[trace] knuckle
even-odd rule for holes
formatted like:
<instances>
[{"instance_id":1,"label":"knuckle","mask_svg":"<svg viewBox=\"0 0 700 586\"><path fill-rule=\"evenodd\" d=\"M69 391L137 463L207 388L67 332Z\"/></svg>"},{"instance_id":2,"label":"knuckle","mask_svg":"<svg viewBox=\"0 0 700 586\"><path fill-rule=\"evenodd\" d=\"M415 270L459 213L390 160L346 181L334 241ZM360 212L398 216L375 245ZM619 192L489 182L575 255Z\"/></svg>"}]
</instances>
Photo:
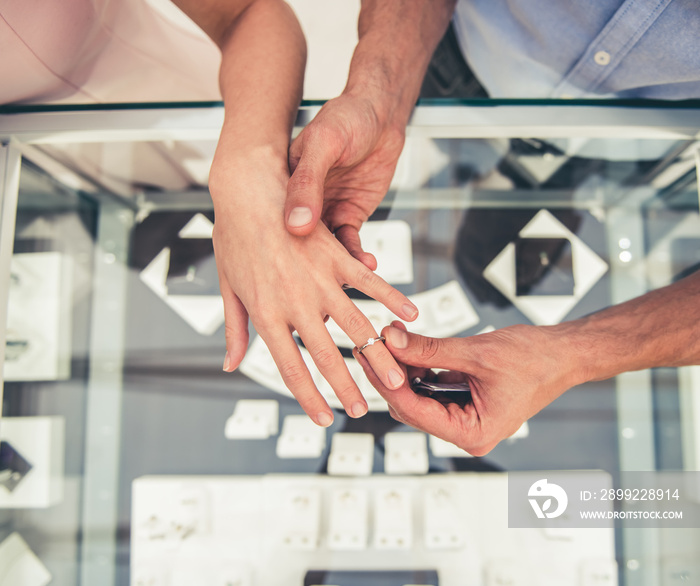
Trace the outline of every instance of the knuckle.
<instances>
[{"instance_id":1,"label":"knuckle","mask_svg":"<svg viewBox=\"0 0 700 586\"><path fill-rule=\"evenodd\" d=\"M268 332L279 326L280 322L277 316L273 316L269 312L265 312L263 308L258 306L258 302L253 302L250 306L249 313L252 317L254 316L253 324L257 332Z\"/></svg>"},{"instance_id":2,"label":"knuckle","mask_svg":"<svg viewBox=\"0 0 700 586\"><path fill-rule=\"evenodd\" d=\"M440 352L442 346L442 342L439 338L425 337L422 344L421 350L421 354L422 358L429 361L437 357Z\"/></svg>"},{"instance_id":3,"label":"knuckle","mask_svg":"<svg viewBox=\"0 0 700 586\"><path fill-rule=\"evenodd\" d=\"M352 337L360 335L367 325L367 320L361 312L355 308L346 312L343 316L342 322L344 331Z\"/></svg>"},{"instance_id":4,"label":"knuckle","mask_svg":"<svg viewBox=\"0 0 700 586\"><path fill-rule=\"evenodd\" d=\"M288 387L298 387L306 382L307 374L306 367L301 363L294 361L290 361L284 363L279 366L279 370Z\"/></svg>"},{"instance_id":5,"label":"knuckle","mask_svg":"<svg viewBox=\"0 0 700 586\"><path fill-rule=\"evenodd\" d=\"M231 340L235 338L238 334L239 333L237 329L232 324L226 323L225 324L225 339L227 340Z\"/></svg>"},{"instance_id":6,"label":"knuckle","mask_svg":"<svg viewBox=\"0 0 700 586\"><path fill-rule=\"evenodd\" d=\"M335 393L341 400L345 399L347 400L352 399L354 395L359 391L354 385L346 385L338 389L334 388Z\"/></svg>"},{"instance_id":7,"label":"knuckle","mask_svg":"<svg viewBox=\"0 0 700 586\"><path fill-rule=\"evenodd\" d=\"M337 363L338 353L335 347L330 347L324 346L315 348L311 351L314 361L318 367L322 370L331 368Z\"/></svg>"},{"instance_id":8,"label":"knuckle","mask_svg":"<svg viewBox=\"0 0 700 586\"><path fill-rule=\"evenodd\" d=\"M355 276L355 280L357 288L362 290L366 289L370 289L376 284L378 277L371 271L362 265L361 265Z\"/></svg>"},{"instance_id":9,"label":"knuckle","mask_svg":"<svg viewBox=\"0 0 700 586\"><path fill-rule=\"evenodd\" d=\"M291 186L296 189L302 190L307 189L313 187L316 183L316 178L314 174L310 171L306 169L301 169L297 168L290 180Z\"/></svg>"}]
</instances>

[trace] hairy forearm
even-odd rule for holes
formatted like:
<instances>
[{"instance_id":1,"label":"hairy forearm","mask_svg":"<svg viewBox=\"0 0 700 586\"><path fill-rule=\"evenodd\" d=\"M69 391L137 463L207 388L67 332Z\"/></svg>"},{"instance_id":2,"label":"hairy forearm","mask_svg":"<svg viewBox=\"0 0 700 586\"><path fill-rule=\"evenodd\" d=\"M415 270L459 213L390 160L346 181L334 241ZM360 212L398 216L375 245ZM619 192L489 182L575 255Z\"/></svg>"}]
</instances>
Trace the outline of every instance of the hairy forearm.
<instances>
[{"instance_id":1,"label":"hairy forearm","mask_svg":"<svg viewBox=\"0 0 700 586\"><path fill-rule=\"evenodd\" d=\"M568 358L576 365L578 382L607 379L623 372L663 366L673 367L700 364L700 271L676 283L578 320L564 323L554 327L568 343L565 347L570 354Z\"/></svg>"},{"instance_id":2,"label":"hairy forearm","mask_svg":"<svg viewBox=\"0 0 700 586\"><path fill-rule=\"evenodd\" d=\"M417 99L426 70L436 46L444 34L451 18L457 0L363 0L358 26L359 40L351 62L348 80L344 93L368 98L374 102L377 113L383 122L405 127Z\"/></svg>"}]
</instances>

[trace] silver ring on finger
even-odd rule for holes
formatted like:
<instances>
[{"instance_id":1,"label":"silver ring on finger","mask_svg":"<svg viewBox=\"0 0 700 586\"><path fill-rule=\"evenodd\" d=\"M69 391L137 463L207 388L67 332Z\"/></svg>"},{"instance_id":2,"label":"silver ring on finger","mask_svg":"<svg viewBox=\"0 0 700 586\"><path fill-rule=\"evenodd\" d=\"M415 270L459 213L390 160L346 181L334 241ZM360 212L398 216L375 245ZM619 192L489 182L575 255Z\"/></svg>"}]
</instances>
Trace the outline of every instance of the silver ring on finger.
<instances>
[{"instance_id":1,"label":"silver ring on finger","mask_svg":"<svg viewBox=\"0 0 700 586\"><path fill-rule=\"evenodd\" d=\"M378 342L382 342L386 340L384 336L379 336L374 338L369 338L365 344L358 348L358 353L362 354L364 350L368 347L373 345Z\"/></svg>"}]
</instances>

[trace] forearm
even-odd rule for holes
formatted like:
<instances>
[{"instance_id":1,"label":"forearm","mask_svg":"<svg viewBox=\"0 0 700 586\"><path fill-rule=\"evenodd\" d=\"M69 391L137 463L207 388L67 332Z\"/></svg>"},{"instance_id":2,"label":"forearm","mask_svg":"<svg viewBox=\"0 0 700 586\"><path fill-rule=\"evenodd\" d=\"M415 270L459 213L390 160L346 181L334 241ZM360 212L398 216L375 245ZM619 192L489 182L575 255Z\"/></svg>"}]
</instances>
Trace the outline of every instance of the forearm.
<instances>
[{"instance_id":1,"label":"forearm","mask_svg":"<svg viewBox=\"0 0 700 586\"><path fill-rule=\"evenodd\" d=\"M301 98L306 54L304 35L292 10L283 0L178 0L178 4L205 30L221 49L220 87L225 106L225 118L210 178L210 188L216 209L234 203L251 202L250 193L254 187L265 184L263 176L288 177L287 155L291 131ZM276 194L278 202L273 202L283 210L283 194ZM232 179L240 180L242 184L231 185ZM251 201L258 206L263 202Z\"/></svg>"},{"instance_id":2,"label":"forearm","mask_svg":"<svg viewBox=\"0 0 700 586\"><path fill-rule=\"evenodd\" d=\"M446 30L453 13L456 0L363 0L358 26L359 41L352 59L348 80L344 93L372 100L378 115L384 123L405 127L417 99L426 70L435 49Z\"/></svg>"},{"instance_id":3,"label":"forearm","mask_svg":"<svg viewBox=\"0 0 700 586\"><path fill-rule=\"evenodd\" d=\"M581 319L554 326L568 343L564 345L577 372L578 382L607 379L623 372L663 366L673 367L700 364L700 272L671 285Z\"/></svg>"},{"instance_id":4,"label":"forearm","mask_svg":"<svg viewBox=\"0 0 700 586\"><path fill-rule=\"evenodd\" d=\"M301 98L306 54L306 46L302 31L290 7L280 0L259 0L252 3L237 20L223 40L220 84L225 106L225 120L220 141L220 150L228 156L245 157L258 151L271 155L270 166L279 165L287 173L287 154L291 131Z\"/></svg>"}]
</instances>

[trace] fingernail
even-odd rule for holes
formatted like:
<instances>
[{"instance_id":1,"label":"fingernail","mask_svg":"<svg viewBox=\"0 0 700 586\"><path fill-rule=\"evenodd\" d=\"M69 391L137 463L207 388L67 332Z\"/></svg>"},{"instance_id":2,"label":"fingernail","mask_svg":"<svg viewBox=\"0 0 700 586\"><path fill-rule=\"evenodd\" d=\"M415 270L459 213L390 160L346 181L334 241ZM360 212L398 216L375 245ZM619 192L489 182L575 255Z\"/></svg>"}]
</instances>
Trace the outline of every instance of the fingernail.
<instances>
[{"instance_id":1,"label":"fingernail","mask_svg":"<svg viewBox=\"0 0 700 586\"><path fill-rule=\"evenodd\" d=\"M332 415L326 412L323 412L317 415L317 423L323 427L327 427L331 425L333 421Z\"/></svg>"},{"instance_id":2,"label":"fingernail","mask_svg":"<svg viewBox=\"0 0 700 586\"><path fill-rule=\"evenodd\" d=\"M390 384L390 388L395 389L402 385L404 381L404 378L401 372L396 369L392 369L388 372L387 377Z\"/></svg>"},{"instance_id":3,"label":"fingernail","mask_svg":"<svg viewBox=\"0 0 700 586\"><path fill-rule=\"evenodd\" d=\"M406 333L399 329L392 326L387 330L387 334L386 336L391 345L398 349L403 349L407 347L408 341Z\"/></svg>"},{"instance_id":4,"label":"fingernail","mask_svg":"<svg viewBox=\"0 0 700 586\"><path fill-rule=\"evenodd\" d=\"M288 219L288 225L292 227L300 227L304 226L309 223L312 219L312 213L310 209L306 207L294 207L290 213Z\"/></svg>"},{"instance_id":5,"label":"fingernail","mask_svg":"<svg viewBox=\"0 0 700 586\"><path fill-rule=\"evenodd\" d=\"M351 413L353 417L358 418L364 416L367 412L367 407L363 402L358 401L353 404L351 408Z\"/></svg>"},{"instance_id":6,"label":"fingernail","mask_svg":"<svg viewBox=\"0 0 700 586\"><path fill-rule=\"evenodd\" d=\"M402 310L404 315L409 319L414 319L418 314L418 310L414 305L410 304L404 304Z\"/></svg>"},{"instance_id":7,"label":"fingernail","mask_svg":"<svg viewBox=\"0 0 700 586\"><path fill-rule=\"evenodd\" d=\"M224 361L223 366L223 371L228 372L230 371L230 367L231 361L230 356L228 352L226 352Z\"/></svg>"}]
</instances>

